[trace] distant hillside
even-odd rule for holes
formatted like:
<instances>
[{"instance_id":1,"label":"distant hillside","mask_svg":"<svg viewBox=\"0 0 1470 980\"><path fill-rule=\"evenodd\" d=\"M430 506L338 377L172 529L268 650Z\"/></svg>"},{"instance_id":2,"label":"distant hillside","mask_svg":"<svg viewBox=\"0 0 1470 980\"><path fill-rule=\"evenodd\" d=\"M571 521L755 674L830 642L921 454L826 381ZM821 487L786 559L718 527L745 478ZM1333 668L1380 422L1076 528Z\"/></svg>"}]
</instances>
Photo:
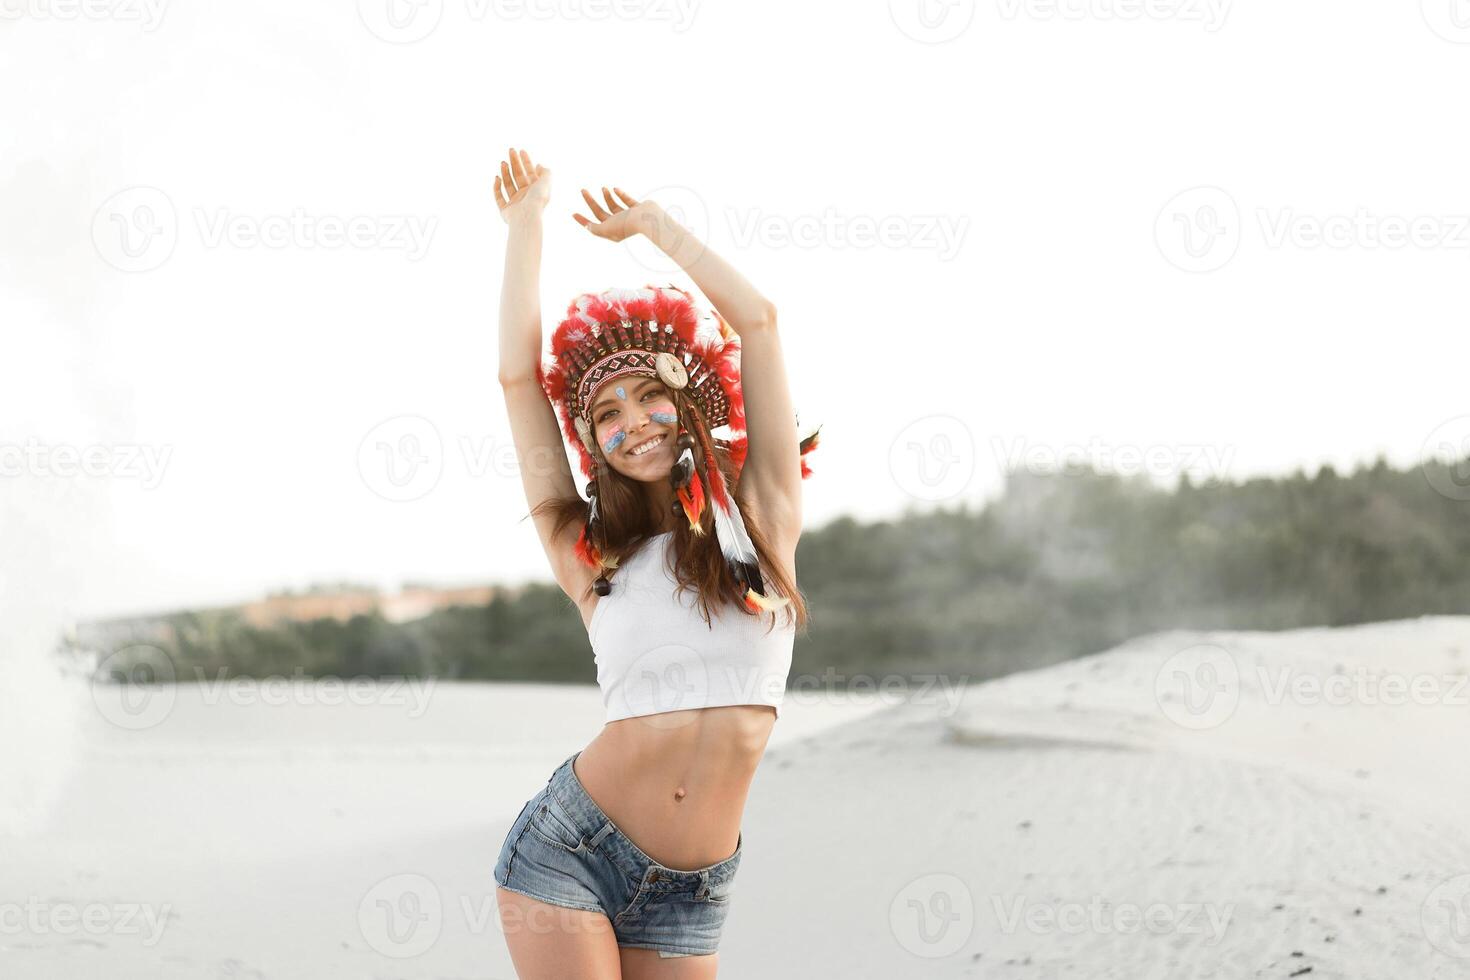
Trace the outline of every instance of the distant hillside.
<instances>
[{"instance_id":1,"label":"distant hillside","mask_svg":"<svg viewBox=\"0 0 1470 980\"><path fill-rule=\"evenodd\" d=\"M1435 492L1427 474L1446 487L1455 475L1439 463L1397 471L1382 462L1343 476L1326 467L1314 475L1162 490L1143 480L1093 474L1011 477L998 501L986 507L960 506L866 526L846 518L804 534L797 555L799 581L813 612L809 634L797 639L793 673L844 680L941 671L978 679L1105 649L1135 635L1164 628L1275 628L1347 624L1433 614L1470 614L1470 503ZM455 605L406 622L391 623L379 609L341 621L324 619L262 627L231 611L185 613L116 627L107 637L77 638L68 645L106 654L131 640L163 647L186 678L198 671L247 675L433 675L456 678L594 682L595 668L578 612L555 585L495 594L488 603Z\"/></svg>"}]
</instances>

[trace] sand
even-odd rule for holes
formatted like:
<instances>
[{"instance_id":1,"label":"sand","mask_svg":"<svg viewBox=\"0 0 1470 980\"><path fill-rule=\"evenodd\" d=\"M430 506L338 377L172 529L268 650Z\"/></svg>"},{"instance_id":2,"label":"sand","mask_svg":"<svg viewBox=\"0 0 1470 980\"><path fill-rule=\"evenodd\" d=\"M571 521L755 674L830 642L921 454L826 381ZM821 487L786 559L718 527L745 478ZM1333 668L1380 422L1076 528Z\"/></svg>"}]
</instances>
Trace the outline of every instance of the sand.
<instances>
[{"instance_id":1,"label":"sand","mask_svg":"<svg viewBox=\"0 0 1470 980\"><path fill-rule=\"evenodd\" d=\"M744 823L745 855L726 931L720 975L735 978L827 977L1442 978L1470 976L1470 768L1463 750L1470 730L1470 618L1450 617L1284 633L1174 632L1144 637L1105 653L967 688L960 704L931 689L893 706L791 699L755 783ZM46 758L47 803L1 797L0 975L9 978L512 978L495 911L490 870L507 825L554 765L596 733L600 704L595 689L532 685L442 684L365 704L279 704L182 687L162 722L134 732L116 724L118 705L90 700Z\"/></svg>"}]
</instances>

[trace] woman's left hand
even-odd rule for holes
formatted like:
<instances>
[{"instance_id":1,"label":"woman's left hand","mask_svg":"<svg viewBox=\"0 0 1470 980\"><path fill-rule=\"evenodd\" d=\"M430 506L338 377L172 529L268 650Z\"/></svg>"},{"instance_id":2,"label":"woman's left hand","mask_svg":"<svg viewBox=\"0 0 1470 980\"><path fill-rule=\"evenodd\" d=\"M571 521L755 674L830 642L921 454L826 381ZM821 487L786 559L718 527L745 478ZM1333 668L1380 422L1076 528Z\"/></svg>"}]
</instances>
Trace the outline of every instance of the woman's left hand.
<instances>
[{"instance_id":1,"label":"woman's left hand","mask_svg":"<svg viewBox=\"0 0 1470 980\"><path fill-rule=\"evenodd\" d=\"M658 206L651 201L638 201L619 188L613 188L621 204L606 187L602 187L602 191L607 207L602 206L584 187L581 193L597 221L593 221L578 213L572 214L575 220L594 234L612 241L622 241L634 235L653 231Z\"/></svg>"}]
</instances>

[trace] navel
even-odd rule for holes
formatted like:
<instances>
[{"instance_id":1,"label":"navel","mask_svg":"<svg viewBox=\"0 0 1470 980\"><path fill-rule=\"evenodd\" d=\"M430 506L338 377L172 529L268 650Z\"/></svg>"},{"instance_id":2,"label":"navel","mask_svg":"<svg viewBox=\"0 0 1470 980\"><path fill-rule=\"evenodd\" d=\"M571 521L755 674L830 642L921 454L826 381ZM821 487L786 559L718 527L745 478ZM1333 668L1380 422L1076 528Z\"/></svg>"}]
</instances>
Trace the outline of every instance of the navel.
<instances>
[{"instance_id":1,"label":"navel","mask_svg":"<svg viewBox=\"0 0 1470 980\"><path fill-rule=\"evenodd\" d=\"M674 795L675 801L682 801L686 794L686 792L683 787L680 787L675 789Z\"/></svg>"}]
</instances>

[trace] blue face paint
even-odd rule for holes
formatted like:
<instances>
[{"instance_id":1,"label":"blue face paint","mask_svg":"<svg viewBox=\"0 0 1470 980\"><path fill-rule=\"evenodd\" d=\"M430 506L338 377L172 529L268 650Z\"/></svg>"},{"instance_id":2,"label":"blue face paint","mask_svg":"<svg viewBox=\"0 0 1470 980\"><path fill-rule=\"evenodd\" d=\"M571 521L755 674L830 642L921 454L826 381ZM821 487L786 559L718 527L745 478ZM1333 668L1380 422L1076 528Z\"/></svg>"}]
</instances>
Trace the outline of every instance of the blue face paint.
<instances>
[{"instance_id":1,"label":"blue face paint","mask_svg":"<svg viewBox=\"0 0 1470 980\"><path fill-rule=\"evenodd\" d=\"M658 411L651 412L652 421L663 424L673 424L677 422L678 414Z\"/></svg>"},{"instance_id":2,"label":"blue face paint","mask_svg":"<svg viewBox=\"0 0 1470 980\"><path fill-rule=\"evenodd\" d=\"M626 432L620 429L613 434L607 441L603 443L602 447L605 454L610 454L621 445L626 436Z\"/></svg>"},{"instance_id":3,"label":"blue face paint","mask_svg":"<svg viewBox=\"0 0 1470 980\"><path fill-rule=\"evenodd\" d=\"M618 398L626 400L626 392L623 386L620 385L615 388L615 392Z\"/></svg>"}]
</instances>

